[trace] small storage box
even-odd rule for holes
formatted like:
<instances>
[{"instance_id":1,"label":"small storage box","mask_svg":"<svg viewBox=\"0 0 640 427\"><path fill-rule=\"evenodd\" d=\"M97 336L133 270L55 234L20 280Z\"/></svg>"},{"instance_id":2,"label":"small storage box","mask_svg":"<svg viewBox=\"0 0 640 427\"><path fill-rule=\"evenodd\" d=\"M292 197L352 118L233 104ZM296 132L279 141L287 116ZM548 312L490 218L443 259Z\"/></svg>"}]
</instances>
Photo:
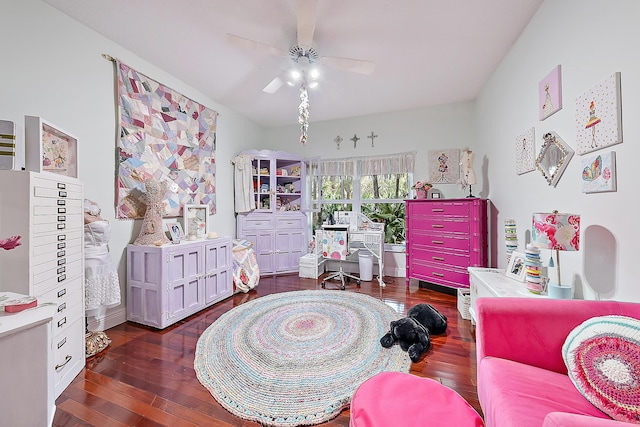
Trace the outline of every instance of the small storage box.
<instances>
[{"instance_id":1,"label":"small storage box","mask_svg":"<svg viewBox=\"0 0 640 427\"><path fill-rule=\"evenodd\" d=\"M304 278L310 278L317 279L320 275L324 273L325 259L317 256L316 254L311 253L300 257L299 262L299 277Z\"/></svg>"},{"instance_id":2,"label":"small storage box","mask_svg":"<svg viewBox=\"0 0 640 427\"><path fill-rule=\"evenodd\" d=\"M466 320L471 320L471 315L469 310L471 297L469 289L458 289L457 294L457 308L460 313L462 318Z\"/></svg>"}]
</instances>

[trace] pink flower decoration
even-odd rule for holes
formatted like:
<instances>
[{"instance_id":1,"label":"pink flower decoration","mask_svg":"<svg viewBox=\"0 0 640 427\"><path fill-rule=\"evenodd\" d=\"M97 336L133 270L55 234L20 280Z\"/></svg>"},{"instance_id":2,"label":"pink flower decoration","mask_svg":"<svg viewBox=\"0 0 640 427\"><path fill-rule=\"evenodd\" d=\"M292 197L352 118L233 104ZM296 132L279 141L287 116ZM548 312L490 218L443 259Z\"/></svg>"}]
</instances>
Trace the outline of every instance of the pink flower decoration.
<instances>
[{"instance_id":1,"label":"pink flower decoration","mask_svg":"<svg viewBox=\"0 0 640 427\"><path fill-rule=\"evenodd\" d=\"M21 236L17 235L4 239L0 240L0 248L4 249L5 250L11 250L16 248L16 247L21 245L20 238L21 240Z\"/></svg>"}]
</instances>

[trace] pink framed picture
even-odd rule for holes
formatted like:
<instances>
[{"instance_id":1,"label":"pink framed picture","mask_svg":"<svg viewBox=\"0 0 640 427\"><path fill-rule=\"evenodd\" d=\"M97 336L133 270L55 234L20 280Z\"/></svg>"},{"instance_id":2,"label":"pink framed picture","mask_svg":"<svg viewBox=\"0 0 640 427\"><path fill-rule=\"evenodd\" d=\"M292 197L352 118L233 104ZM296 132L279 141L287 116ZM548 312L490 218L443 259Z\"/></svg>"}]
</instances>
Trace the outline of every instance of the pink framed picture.
<instances>
[{"instance_id":1,"label":"pink framed picture","mask_svg":"<svg viewBox=\"0 0 640 427\"><path fill-rule=\"evenodd\" d=\"M561 67L562 65L557 65L539 84L539 120L542 121L549 117L558 111L562 109Z\"/></svg>"}]
</instances>

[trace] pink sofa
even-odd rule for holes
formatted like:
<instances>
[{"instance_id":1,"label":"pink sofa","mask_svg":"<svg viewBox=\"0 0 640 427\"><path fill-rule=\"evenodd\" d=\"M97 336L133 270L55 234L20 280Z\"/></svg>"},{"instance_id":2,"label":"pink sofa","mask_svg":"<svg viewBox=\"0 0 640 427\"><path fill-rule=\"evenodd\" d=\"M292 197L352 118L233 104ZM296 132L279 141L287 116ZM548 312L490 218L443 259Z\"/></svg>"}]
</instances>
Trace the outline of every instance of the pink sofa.
<instances>
[{"instance_id":1,"label":"pink sofa","mask_svg":"<svg viewBox=\"0 0 640 427\"><path fill-rule=\"evenodd\" d=\"M607 315L621 315L640 319L640 304L608 301L560 300L525 298L479 298L477 302L477 381L478 395L487 427L521 427L538 426L551 427L562 426L601 427L629 426L630 424L613 420L583 397L568 377L561 350L567 335L578 325L591 317Z\"/></svg>"}]
</instances>

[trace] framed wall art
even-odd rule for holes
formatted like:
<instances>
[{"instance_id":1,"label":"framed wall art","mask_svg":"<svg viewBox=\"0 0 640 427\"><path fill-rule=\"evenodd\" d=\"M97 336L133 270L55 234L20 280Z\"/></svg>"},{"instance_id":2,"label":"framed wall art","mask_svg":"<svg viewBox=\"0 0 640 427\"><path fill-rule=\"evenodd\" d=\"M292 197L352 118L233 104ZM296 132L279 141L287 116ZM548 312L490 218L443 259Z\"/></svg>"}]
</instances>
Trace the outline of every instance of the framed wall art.
<instances>
[{"instance_id":1,"label":"framed wall art","mask_svg":"<svg viewBox=\"0 0 640 427\"><path fill-rule=\"evenodd\" d=\"M525 255L519 252L515 251L511 253L511 255L507 269L505 271L505 276L521 282L525 282L525 275L526 271L525 266Z\"/></svg>"},{"instance_id":2,"label":"framed wall art","mask_svg":"<svg viewBox=\"0 0 640 427\"><path fill-rule=\"evenodd\" d=\"M25 169L37 172L49 172L76 178L78 177L78 141L76 137L39 117L35 116L25 116Z\"/></svg>"},{"instance_id":3,"label":"framed wall art","mask_svg":"<svg viewBox=\"0 0 640 427\"><path fill-rule=\"evenodd\" d=\"M582 191L586 193L613 192L617 191L616 180L616 173L615 152L611 151L595 155L582 157Z\"/></svg>"},{"instance_id":4,"label":"framed wall art","mask_svg":"<svg viewBox=\"0 0 640 427\"><path fill-rule=\"evenodd\" d=\"M181 226L180 223L176 222L167 222L166 225L170 235L172 242L172 243L176 244L180 243L181 239L184 239L184 234Z\"/></svg>"},{"instance_id":5,"label":"framed wall art","mask_svg":"<svg viewBox=\"0 0 640 427\"><path fill-rule=\"evenodd\" d=\"M606 80L595 86L576 99L576 111L575 116L577 136L576 140L577 146L576 152L581 155L622 142L621 92L620 85L621 73L617 72L609 76Z\"/></svg>"},{"instance_id":6,"label":"framed wall art","mask_svg":"<svg viewBox=\"0 0 640 427\"><path fill-rule=\"evenodd\" d=\"M562 109L562 98L561 75L561 66L558 65L543 79L539 82L539 120L542 121L549 117L558 111Z\"/></svg>"},{"instance_id":7,"label":"framed wall art","mask_svg":"<svg viewBox=\"0 0 640 427\"><path fill-rule=\"evenodd\" d=\"M185 235L188 237L194 236L197 238L202 238L206 237L208 230L208 224L209 218L208 211L209 207L205 205L186 204L188 205L184 205L184 217Z\"/></svg>"},{"instance_id":8,"label":"framed wall art","mask_svg":"<svg viewBox=\"0 0 640 427\"><path fill-rule=\"evenodd\" d=\"M433 183L448 184L455 184L460 176L460 164L459 166L460 153L460 149L445 149L441 150L430 150L428 154L429 182Z\"/></svg>"},{"instance_id":9,"label":"framed wall art","mask_svg":"<svg viewBox=\"0 0 640 427\"><path fill-rule=\"evenodd\" d=\"M515 138L515 157L516 173L519 175L535 170L535 128L532 127Z\"/></svg>"}]
</instances>

